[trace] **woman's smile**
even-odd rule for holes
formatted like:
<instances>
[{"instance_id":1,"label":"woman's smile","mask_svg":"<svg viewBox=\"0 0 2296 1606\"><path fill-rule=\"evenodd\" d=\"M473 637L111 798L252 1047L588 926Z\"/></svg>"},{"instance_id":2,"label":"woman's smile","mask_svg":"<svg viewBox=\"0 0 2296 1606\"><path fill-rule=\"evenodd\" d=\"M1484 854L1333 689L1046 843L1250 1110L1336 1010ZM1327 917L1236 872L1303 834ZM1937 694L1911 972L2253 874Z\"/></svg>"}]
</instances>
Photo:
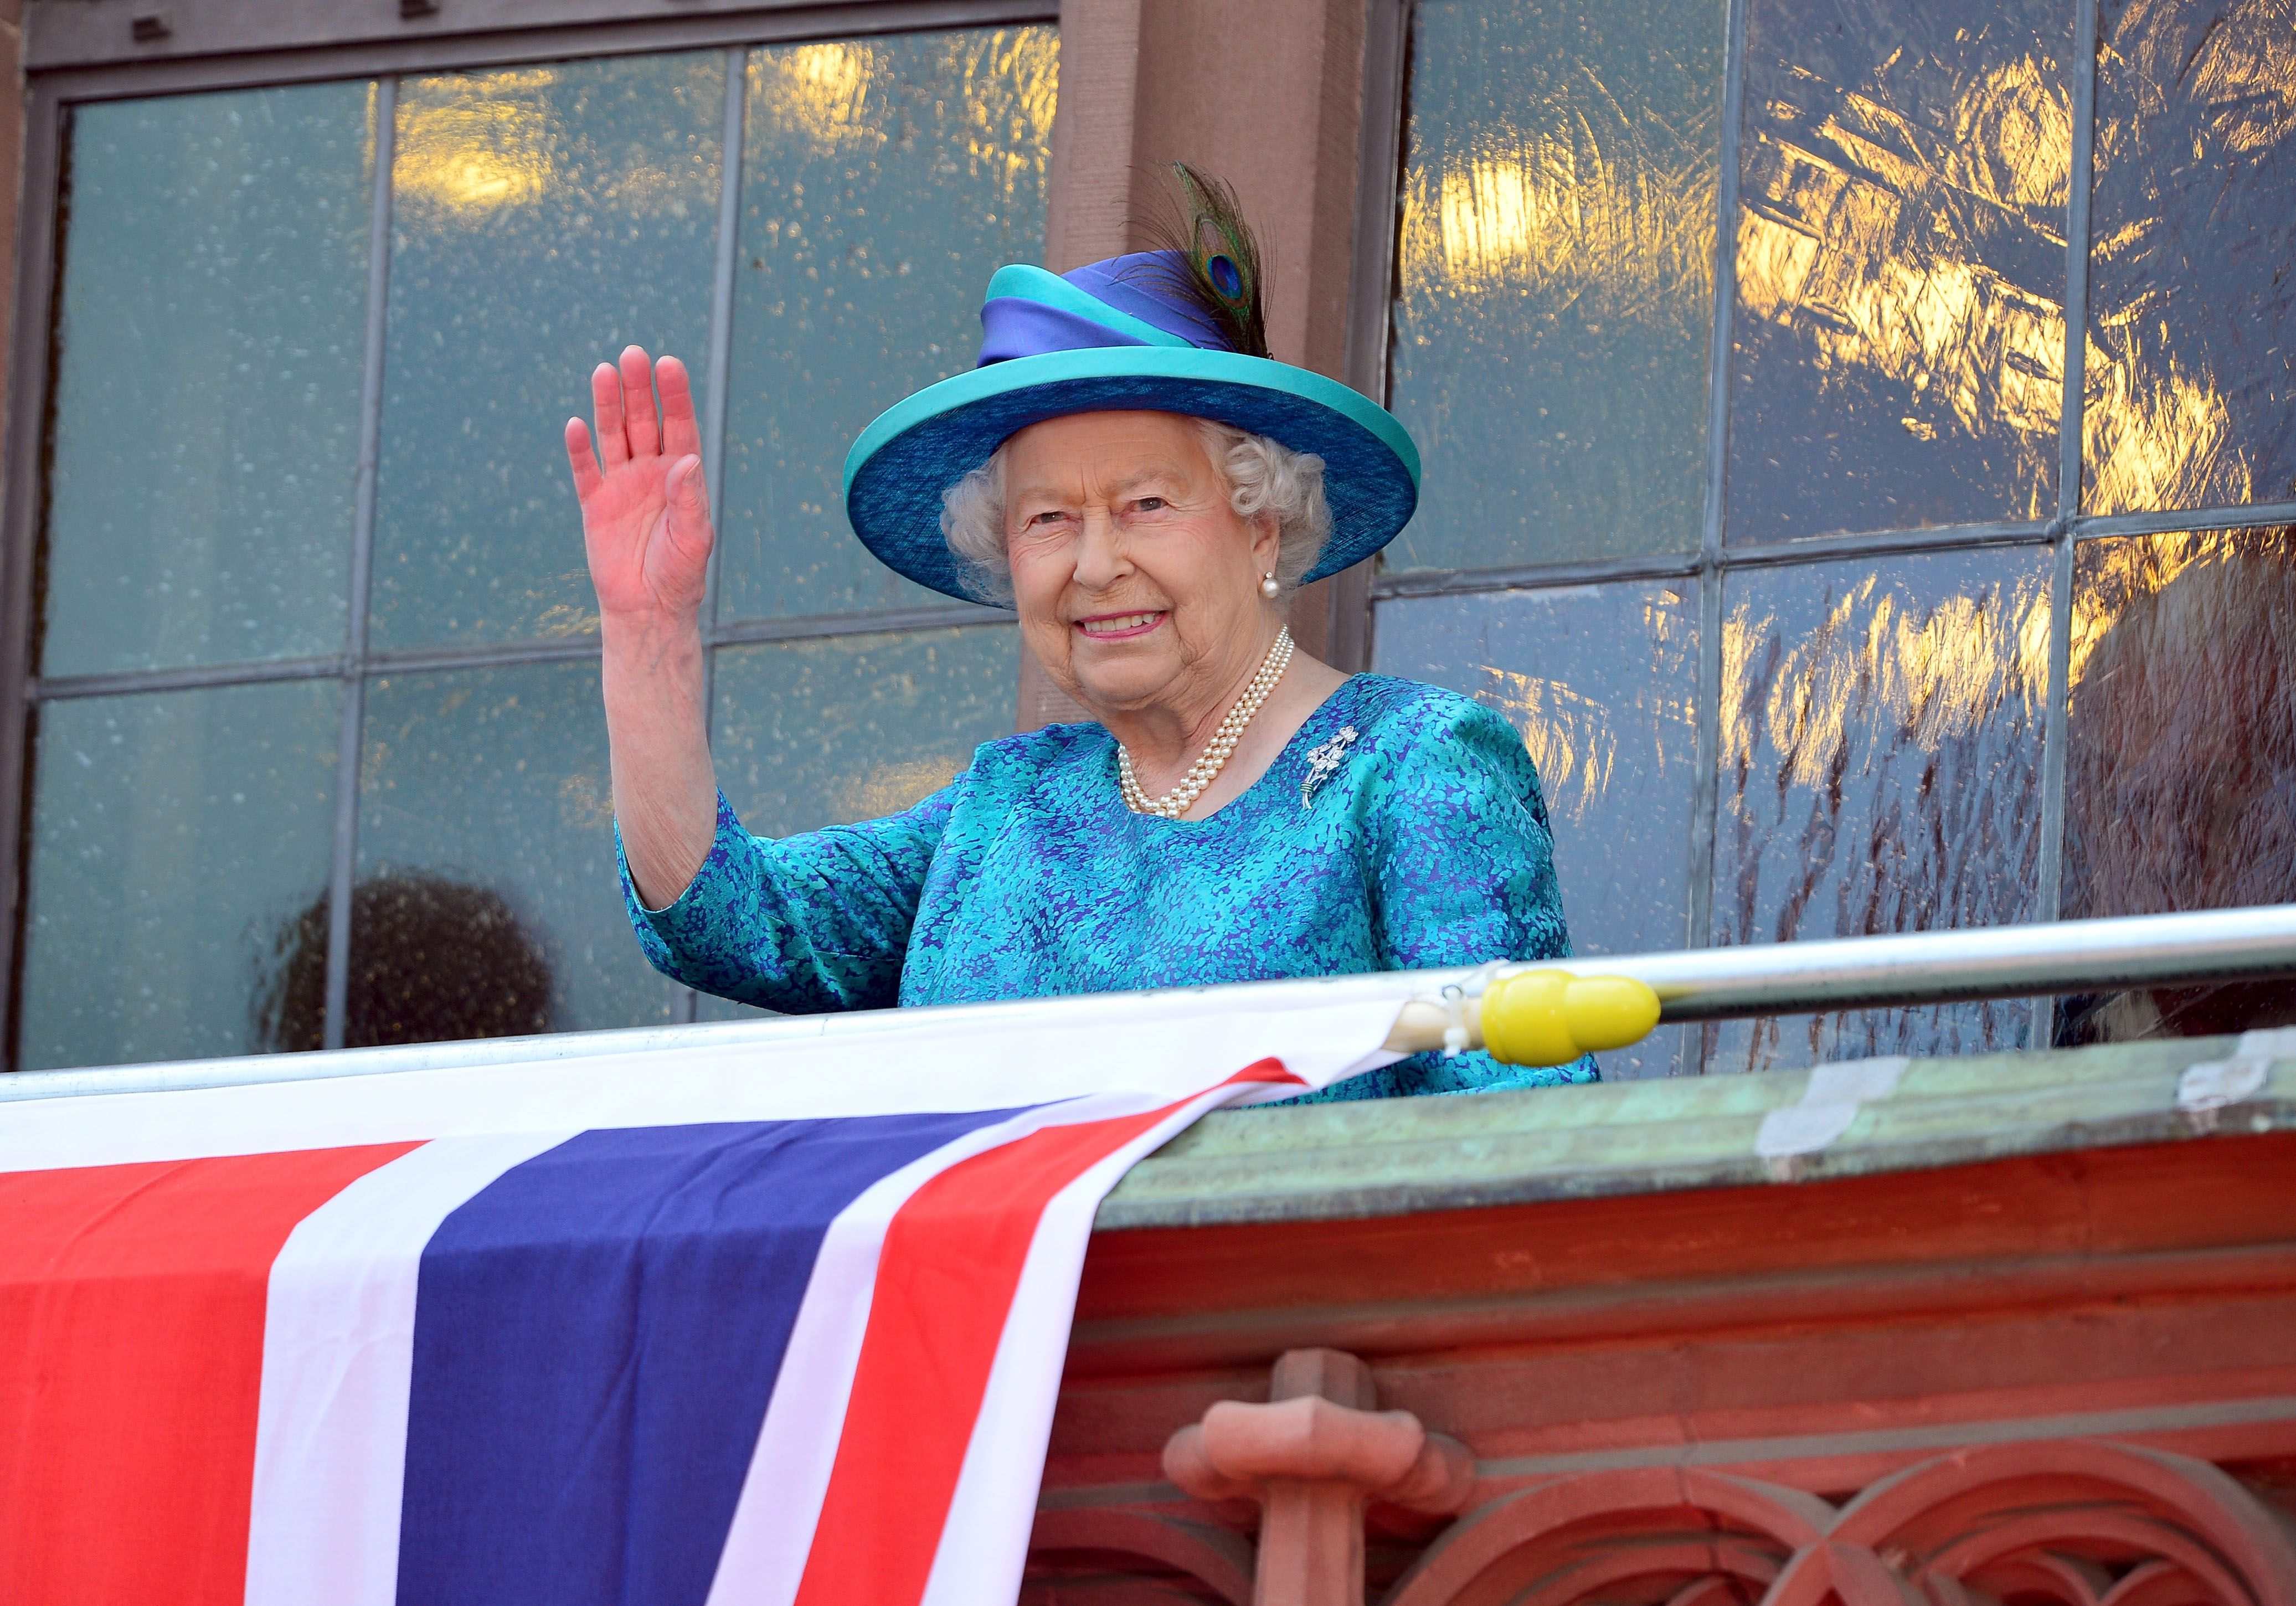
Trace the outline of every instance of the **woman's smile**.
<instances>
[{"instance_id":1,"label":"woman's smile","mask_svg":"<svg viewBox=\"0 0 2296 1606\"><path fill-rule=\"evenodd\" d=\"M1085 635L1102 640L1125 639L1146 635L1159 627L1167 616L1165 610L1094 616L1077 621L1077 627Z\"/></svg>"}]
</instances>

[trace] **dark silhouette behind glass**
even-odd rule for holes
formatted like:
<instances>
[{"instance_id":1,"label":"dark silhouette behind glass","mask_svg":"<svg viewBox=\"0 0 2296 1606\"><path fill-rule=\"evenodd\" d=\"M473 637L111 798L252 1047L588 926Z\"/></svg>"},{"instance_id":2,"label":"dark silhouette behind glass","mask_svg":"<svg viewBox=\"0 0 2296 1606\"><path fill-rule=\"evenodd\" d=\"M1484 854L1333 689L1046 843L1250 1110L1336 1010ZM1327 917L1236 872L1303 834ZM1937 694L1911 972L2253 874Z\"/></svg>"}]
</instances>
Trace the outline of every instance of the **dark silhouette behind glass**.
<instances>
[{"instance_id":1,"label":"dark silhouette behind glass","mask_svg":"<svg viewBox=\"0 0 2296 1606\"><path fill-rule=\"evenodd\" d=\"M540 944L526 930L501 896L490 889L430 875L398 873L362 881L354 889L344 1046L354 1047L537 1034L551 1031L553 976ZM313 1050L322 1047L330 897L324 893L280 929L268 981L256 989L252 1026L256 1046L270 1052Z\"/></svg>"}]
</instances>

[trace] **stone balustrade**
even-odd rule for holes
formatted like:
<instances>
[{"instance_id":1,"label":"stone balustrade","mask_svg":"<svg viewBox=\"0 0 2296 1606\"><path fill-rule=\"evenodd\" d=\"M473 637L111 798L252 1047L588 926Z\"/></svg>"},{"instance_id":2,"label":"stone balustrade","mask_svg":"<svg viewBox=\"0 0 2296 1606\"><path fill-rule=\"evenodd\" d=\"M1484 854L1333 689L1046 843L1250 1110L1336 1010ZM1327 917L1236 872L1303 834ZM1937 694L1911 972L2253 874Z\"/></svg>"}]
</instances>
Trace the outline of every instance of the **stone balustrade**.
<instances>
[{"instance_id":1,"label":"stone balustrade","mask_svg":"<svg viewBox=\"0 0 2296 1606\"><path fill-rule=\"evenodd\" d=\"M1024 1598L1034 1606L1130 1606L1195 1601L1269 1606L2296 1606L2296 1043L2166 1042L1778 1075L1217 1115L1139 1168L1105 1203L1087 1264Z\"/></svg>"}]
</instances>

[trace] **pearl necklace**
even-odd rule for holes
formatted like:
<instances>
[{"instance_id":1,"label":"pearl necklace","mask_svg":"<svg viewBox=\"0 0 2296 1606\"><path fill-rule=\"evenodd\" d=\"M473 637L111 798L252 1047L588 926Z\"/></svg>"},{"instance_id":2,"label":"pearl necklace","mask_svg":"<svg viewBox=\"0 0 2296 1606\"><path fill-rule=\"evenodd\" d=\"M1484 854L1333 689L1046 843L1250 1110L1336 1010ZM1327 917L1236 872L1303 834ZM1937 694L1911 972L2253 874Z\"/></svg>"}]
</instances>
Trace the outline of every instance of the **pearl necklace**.
<instances>
[{"instance_id":1,"label":"pearl necklace","mask_svg":"<svg viewBox=\"0 0 2296 1606\"><path fill-rule=\"evenodd\" d=\"M1138 781L1128 750L1119 744L1119 787L1125 802L1133 812L1176 820L1183 816L1222 770L1247 727L1285 673L1293 652L1293 643L1287 627L1282 628L1249 686L1228 712L1211 740L1181 783L1160 798L1149 799Z\"/></svg>"}]
</instances>

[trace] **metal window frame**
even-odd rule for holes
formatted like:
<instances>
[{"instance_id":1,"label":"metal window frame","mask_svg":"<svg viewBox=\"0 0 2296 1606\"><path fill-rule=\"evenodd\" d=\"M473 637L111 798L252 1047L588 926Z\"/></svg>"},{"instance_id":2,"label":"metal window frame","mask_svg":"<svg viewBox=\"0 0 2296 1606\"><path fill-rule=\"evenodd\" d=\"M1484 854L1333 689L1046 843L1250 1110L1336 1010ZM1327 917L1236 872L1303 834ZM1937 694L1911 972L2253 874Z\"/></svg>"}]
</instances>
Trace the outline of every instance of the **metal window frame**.
<instances>
[{"instance_id":1,"label":"metal window frame","mask_svg":"<svg viewBox=\"0 0 2296 1606\"><path fill-rule=\"evenodd\" d=\"M356 865L364 688L377 676L582 660L598 656L595 635L382 653L368 650L365 599L371 579L390 261L390 156L398 78L406 74L702 48L725 51L727 85L706 404L712 506L718 505L727 406L748 50L758 45L957 29L1058 23L1058 0L816 0L810 4L683 0L679 15L615 18L627 0L469 0L397 28L382 7L354 17L332 0L291 0L258 9L234 0L175 0L169 32L150 51L132 40L132 12L149 10L137 0L85 0L32 8L29 29L20 213L0 517L0 974L7 983L0 1062L12 1070L19 1061L37 711L46 701L309 679L336 679L343 688L329 881L331 908L325 1046L340 1046L347 993L349 893ZM351 79L374 83L377 122L348 613L341 654L64 677L37 676L39 545L45 520L56 368L59 223L71 108L90 102ZM957 603L776 619L717 620L714 597L702 630L709 663L721 647L1009 622L1009 612Z\"/></svg>"},{"instance_id":2,"label":"metal window frame","mask_svg":"<svg viewBox=\"0 0 2296 1606\"><path fill-rule=\"evenodd\" d=\"M1709 360L1706 474L1698 545L1672 553L1587 560L1556 560L1482 569L1366 572L1351 594L1362 619L1333 625L1333 640L1362 643L1361 667L1369 667L1378 605L1385 601L1669 578L1697 581L1700 618L1693 791L1684 908L1685 948L1712 946L1712 897L1718 792L1722 603L1726 578L1739 571L1982 547L2038 547L2050 553L2051 636L2041 751L2041 856L2034 923L2057 921L2062 905L2070 623L2076 553L2081 542L2120 537L2296 525L2296 502L2106 514L2082 513L2082 427L2098 21L2097 0L2075 0L2070 72L2074 119L2068 207L2066 325L2057 503L2053 518L1881 531L1841 531L1784 540L1730 545L1724 531L1732 406L1735 248L1750 0L1726 0L1724 83ZM1387 224L1383 240L1357 239L1350 315L1349 381L1382 403L1390 398L1393 307L1398 293L1398 223L1408 154L1409 70L1417 0L1373 0L1364 119L1358 234ZM2054 999L2034 1000L2028 1039L2045 1047L2054 1028ZM1684 1072L1702 1072L1710 1047L1706 1033L1685 1040Z\"/></svg>"}]
</instances>

